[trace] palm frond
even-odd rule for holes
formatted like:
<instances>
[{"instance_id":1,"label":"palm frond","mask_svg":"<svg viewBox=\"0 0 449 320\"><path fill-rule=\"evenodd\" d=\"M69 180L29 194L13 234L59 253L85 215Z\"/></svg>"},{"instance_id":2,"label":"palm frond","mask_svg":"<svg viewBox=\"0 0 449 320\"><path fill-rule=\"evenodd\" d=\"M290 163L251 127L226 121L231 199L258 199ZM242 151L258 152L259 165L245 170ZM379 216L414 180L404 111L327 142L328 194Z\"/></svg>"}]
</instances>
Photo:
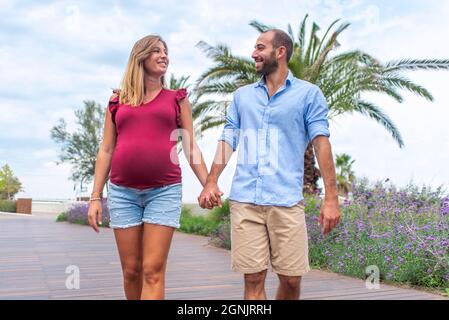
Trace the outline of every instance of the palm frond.
<instances>
[{"instance_id":1,"label":"palm frond","mask_svg":"<svg viewBox=\"0 0 449 320\"><path fill-rule=\"evenodd\" d=\"M231 101L227 100L207 100L197 104L196 103L192 109L192 118L197 119L204 115L209 115L209 114L218 112L221 113L225 113Z\"/></svg>"},{"instance_id":2,"label":"palm frond","mask_svg":"<svg viewBox=\"0 0 449 320\"><path fill-rule=\"evenodd\" d=\"M258 77L255 71L254 64L252 60L245 57L234 56L228 47L223 45L219 45L215 47L208 44L206 42L200 41L197 46L199 46L215 63L215 65L201 74L196 84L197 89L202 85L206 85L215 81L218 79L225 79L229 81L236 80L241 84L250 83L256 81Z\"/></svg>"},{"instance_id":3,"label":"palm frond","mask_svg":"<svg viewBox=\"0 0 449 320\"><path fill-rule=\"evenodd\" d=\"M330 46L333 49L339 47L339 44L337 40L338 36L347 28L350 26L350 23L343 23L343 24L339 26L335 32L333 33L331 37L323 48L323 51Z\"/></svg>"},{"instance_id":4,"label":"palm frond","mask_svg":"<svg viewBox=\"0 0 449 320\"><path fill-rule=\"evenodd\" d=\"M406 78L399 75L396 75L392 76L382 77L381 81L385 83L388 86L392 86L401 89L407 90L424 98L430 101L433 101L434 99L431 93L425 88L419 85L414 83L410 80Z\"/></svg>"},{"instance_id":5,"label":"palm frond","mask_svg":"<svg viewBox=\"0 0 449 320\"><path fill-rule=\"evenodd\" d=\"M366 53L359 50L353 50L355 51L350 51L339 54L334 56L328 60L328 65L333 65L337 63L341 63L346 64L350 63L353 64L360 64L365 65L380 66L380 62L372 56Z\"/></svg>"},{"instance_id":6,"label":"palm frond","mask_svg":"<svg viewBox=\"0 0 449 320\"><path fill-rule=\"evenodd\" d=\"M256 20L251 20L253 21L250 21L249 25L253 27L258 31L261 33L262 33L270 29L273 29L273 27L266 25Z\"/></svg>"},{"instance_id":7,"label":"palm frond","mask_svg":"<svg viewBox=\"0 0 449 320\"><path fill-rule=\"evenodd\" d=\"M417 71L418 70L449 70L449 59L403 59L401 60L386 62L384 70L386 72L393 72L407 70Z\"/></svg>"},{"instance_id":8,"label":"palm frond","mask_svg":"<svg viewBox=\"0 0 449 320\"><path fill-rule=\"evenodd\" d=\"M328 34L335 24L341 20L342 19L338 19L331 23L331 24L326 31L324 35L321 39L319 43L319 46L317 50L316 54L313 58L314 60L318 59L319 54L320 56L320 51L323 44Z\"/></svg>"},{"instance_id":9,"label":"palm frond","mask_svg":"<svg viewBox=\"0 0 449 320\"><path fill-rule=\"evenodd\" d=\"M392 86L380 81L372 81L370 82L366 82L361 85L360 86L360 90L364 92L374 92L383 93L387 95L395 100L399 103L402 103L404 99L403 98L396 89Z\"/></svg>"},{"instance_id":10,"label":"palm frond","mask_svg":"<svg viewBox=\"0 0 449 320\"><path fill-rule=\"evenodd\" d=\"M309 82L315 83L319 75L320 71L321 68L329 52L331 51L335 44L337 39L337 35L338 34L334 33L331 38L330 42L328 44L321 53L319 57L315 61L312 65L310 69L310 73L307 76Z\"/></svg>"},{"instance_id":11,"label":"palm frond","mask_svg":"<svg viewBox=\"0 0 449 320\"><path fill-rule=\"evenodd\" d=\"M224 115L222 116L209 116L203 119L197 128L198 132L201 133L202 133L210 129L220 126L224 124L226 120Z\"/></svg>"},{"instance_id":12,"label":"palm frond","mask_svg":"<svg viewBox=\"0 0 449 320\"><path fill-rule=\"evenodd\" d=\"M292 40L294 44L295 43L295 39L294 37L293 30L290 24L288 24L288 33Z\"/></svg>"},{"instance_id":13,"label":"palm frond","mask_svg":"<svg viewBox=\"0 0 449 320\"><path fill-rule=\"evenodd\" d=\"M187 90L190 86L188 83L190 76L181 76L180 78L176 78L174 74L171 74L168 83L169 83L168 87L173 90L183 88L187 88Z\"/></svg>"},{"instance_id":14,"label":"palm frond","mask_svg":"<svg viewBox=\"0 0 449 320\"><path fill-rule=\"evenodd\" d=\"M380 124L388 131L401 149L404 145L404 142L400 133L398 129L390 118L377 106L372 103L364 101L359 101L357 107L355 111L361 114L369 117L374 120Z\"/></svg>"},{"instance_id":15,"label":"palm frond","mask_svg":"<svg viewBox=\"0 0 449 320\"><path fill-rule=\"evenodd\" d=\"M238 88L242 86L242 84L238 81L219 81L209 84L200 86L197 90L198 95L201 96L207 94L213 94L226 95L231 94L237 90Z\"/></svg>"},{"instance_id":16,"label":"palm frond","mask_svg":"<svg viewBox=\"0 0 449 320\"><path fill-rule=\"evenodd\" d=\"M203 41L199 41L196 46L206 53L206 56L212 59L216 59L228 55L230 51L229 47L223 44L218 44L215 46L209 45L207 42Z\"/></svg>"},{"instance_id":17,"label":"palm frond","mask_svg":"<svg viewBox=\"0 0 449 320\"><path fill-rule=\"evenodd\" d=\"M318 45L316 42L318 38L316 35L316 34L320 29L320 27L314 22L313 21L312 29L308 43L308 45L307 50L305 54L304 61L306 65L311 65L310 60L311 55L313 55L313 51L315 50Z\"/></svg>"},{"instance_id":18,"label":"palm frond","mask_svg":"<svg viewBox=\"0 0 449 320\"><path fill-rule=\"evenodd\" d=\"M308 14L306 14L303 19L300 25L299 33L298 34L299 52L299 56L301 59L304 51L305 43L306 22L308 17Z\"/></svg>"}]
</instances>

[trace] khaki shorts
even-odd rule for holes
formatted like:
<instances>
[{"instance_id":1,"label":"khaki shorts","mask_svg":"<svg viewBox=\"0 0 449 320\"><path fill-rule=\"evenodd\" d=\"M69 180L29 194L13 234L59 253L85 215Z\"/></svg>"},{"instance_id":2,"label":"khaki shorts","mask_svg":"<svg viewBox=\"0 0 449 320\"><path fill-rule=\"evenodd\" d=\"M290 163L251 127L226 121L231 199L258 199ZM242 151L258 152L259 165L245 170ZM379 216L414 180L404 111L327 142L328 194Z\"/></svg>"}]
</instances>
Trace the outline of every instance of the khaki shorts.
<instances>
[{"instance_id":1,"label":"khaki shorts","mask_svg":"<svg viewBox=\"0 0 449 320\"><path fill-rule=\"evenodd\" d=\"M259 272L268 269L269 263L275 273L288 276L301 276L310 271L308 255L308 240L304 209L304 204L300 202L292 207L272 206L262 206L230 200L231 228L231 246L232 270L247 274Z\"/></svg>"}]
</instances>

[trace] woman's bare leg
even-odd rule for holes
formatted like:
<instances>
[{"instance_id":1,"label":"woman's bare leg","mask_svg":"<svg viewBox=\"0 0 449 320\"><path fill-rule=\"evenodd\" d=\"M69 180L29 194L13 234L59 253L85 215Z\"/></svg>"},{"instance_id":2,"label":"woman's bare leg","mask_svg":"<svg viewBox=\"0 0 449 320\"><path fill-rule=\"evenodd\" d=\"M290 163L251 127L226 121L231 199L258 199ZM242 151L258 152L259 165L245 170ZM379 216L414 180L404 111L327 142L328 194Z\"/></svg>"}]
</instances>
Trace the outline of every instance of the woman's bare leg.
<instances>
[{"instance_id":1,"label":"woman's bare leg","mask_svg":"<svg viewBox=\"0 0 449 320\"><path fill-rule=\"evenodd\" d=\"M142 300L160 300L165 298L165 273L168 254L173 234L175 229L171 227L145 223L144 225L143 240L143 285L141 297Z\"/></svg>"},{"instance_id":2,"label":"woman's bare leg","mask_svg":"<svg viewBox=\"0 0 449 320\"><path fill-rule=\"evenodd\" d=\"M124 281L124 289L127 300L139 300L141 296L142 288L143 271L142 266L142 249L143 225L123 229L114 229L115 237L120 257Z\"/></svg>"}]
</instances>

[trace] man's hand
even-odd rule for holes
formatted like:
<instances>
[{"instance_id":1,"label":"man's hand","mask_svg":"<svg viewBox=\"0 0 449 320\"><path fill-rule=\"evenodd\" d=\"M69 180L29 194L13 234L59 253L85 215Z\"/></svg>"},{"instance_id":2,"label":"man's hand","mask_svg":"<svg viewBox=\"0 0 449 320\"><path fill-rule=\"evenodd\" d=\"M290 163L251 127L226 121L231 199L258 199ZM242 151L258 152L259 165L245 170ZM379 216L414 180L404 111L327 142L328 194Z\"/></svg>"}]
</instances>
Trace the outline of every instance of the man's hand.
<instances>
[{"instance_id":1,"label":"man's hand","mask_svg":"<svg viewBox=\"0 0 449 320\"><path fill-rule=\"evenodd\" d=\"M334 228L337 226L340 220L340 213L338 199L332 200L327 200L325 199L320 211L319 222L322 227L321 229L323 234L327 234Z\"/></svg>"},{"instance_id":2,"label":"man's hand","mask_svg":"<svg viewBox=\"0 0 449 320\"><path fill-rule=\"evenodd\" d=\"M223 192L219 190L218 186L216 182L207 182L203 190L198 198L198 202L201 208L205 208L210 209L217 205L220 207L222 206L221 198L220 198L223 194Z\"/></svg>"}]
</instances>

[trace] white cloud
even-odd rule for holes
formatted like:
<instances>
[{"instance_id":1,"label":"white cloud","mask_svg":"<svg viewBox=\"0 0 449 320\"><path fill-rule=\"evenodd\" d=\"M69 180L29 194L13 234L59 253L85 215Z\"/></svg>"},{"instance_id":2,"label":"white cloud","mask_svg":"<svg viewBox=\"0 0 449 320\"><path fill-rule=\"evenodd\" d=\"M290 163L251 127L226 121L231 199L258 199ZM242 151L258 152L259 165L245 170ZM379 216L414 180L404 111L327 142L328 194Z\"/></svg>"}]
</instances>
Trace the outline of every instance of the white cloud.
<instances>
[{"instance_id":1,"label":"white cloud","mask_svg":"<svg viewBox=\"0 0 449 320\"><path fill-rule=\"evenodd\" d=\"M57 153L55 149L46 148L46 149L35 150L32 154L33 157L40 160L43 159L49 159L49 158L53 159L57 157ZM43 165L49 166L49 162L48 162Z\"/></svg>"}]
</instances>

